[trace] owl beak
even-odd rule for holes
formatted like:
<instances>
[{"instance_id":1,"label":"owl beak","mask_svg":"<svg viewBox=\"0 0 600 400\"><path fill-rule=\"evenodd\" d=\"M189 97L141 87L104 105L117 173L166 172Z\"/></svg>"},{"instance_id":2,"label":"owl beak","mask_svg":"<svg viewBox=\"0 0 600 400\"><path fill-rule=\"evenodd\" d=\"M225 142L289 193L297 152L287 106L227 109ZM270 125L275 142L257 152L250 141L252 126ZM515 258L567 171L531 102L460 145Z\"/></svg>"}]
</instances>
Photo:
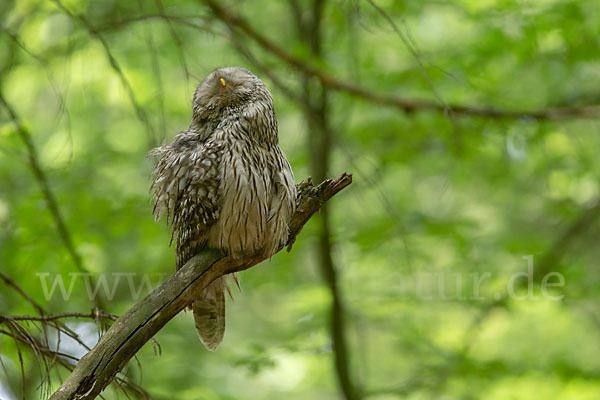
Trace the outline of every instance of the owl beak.
<instances>
[{"instance_id":1,"label":"owl beak","mask_svg":"<svg viewBox=\"0 0 600 400\"><path fill-rule=\"evenodd\" d=\"M222 87L226 87L227 83L227 81L223 78L221 77L219 80L220 83Z\"/></svg>"}]
</instances>

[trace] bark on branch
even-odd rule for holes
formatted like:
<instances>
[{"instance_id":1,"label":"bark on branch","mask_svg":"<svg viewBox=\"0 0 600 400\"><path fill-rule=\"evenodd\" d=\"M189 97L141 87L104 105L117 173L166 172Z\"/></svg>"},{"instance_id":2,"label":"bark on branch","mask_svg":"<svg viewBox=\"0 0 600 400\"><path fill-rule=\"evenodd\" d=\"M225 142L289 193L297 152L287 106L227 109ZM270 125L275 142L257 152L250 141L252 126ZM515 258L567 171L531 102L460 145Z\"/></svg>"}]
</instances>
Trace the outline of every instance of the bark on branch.
<instances>
[{"instance_id":1,"label":"bark on branch","mask_svg":"<svg viewBox=\"0 0 600 400\"><path fill-rule=\"evenodd\" d=\"M170 320L191 303L210 282L222 275L247 269L265 260L261 257L242 260L232 260L219 251L207 249L194 257L172 276L150 294L136 304L113 324L92 350L83 356L73 371L57 391L52 395L51 400L82 399L93 399L100 394L144 344L149 340ZM298 185L297 210L290 224L289 248L304 225L311 217L330 198L349 185L352 181L352 176L345 173L335 179L327 180L315 187L308 178Z\"/></svg>"}]
</instances>

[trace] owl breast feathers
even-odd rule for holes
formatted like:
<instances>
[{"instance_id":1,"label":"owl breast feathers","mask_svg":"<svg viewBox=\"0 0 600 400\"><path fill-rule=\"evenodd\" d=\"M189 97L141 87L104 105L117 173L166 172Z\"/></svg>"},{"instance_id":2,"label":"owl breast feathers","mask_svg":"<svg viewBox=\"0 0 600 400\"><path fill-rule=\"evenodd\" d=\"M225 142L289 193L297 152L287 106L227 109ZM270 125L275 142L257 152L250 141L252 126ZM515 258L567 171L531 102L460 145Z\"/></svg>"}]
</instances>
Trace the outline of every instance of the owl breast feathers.
<instances>
[{"instance_id":1,"label":"owl breast feathers","mask_svg":"<svg viewBox=\"0 0 600 400\"><path fill-rule=\"evenodd\" d=\"M195 91L192 108L192 119L189 129L178 133L173 142L153 150L151 154L160 156L151 189L153 194L155 220L165 214L173 229L172 240L176 238L176 267L180 268L194 255L205 247L220 249L234 258L255 255L270 256L287 241L289 221L295 210L296 189L292 170L284 154L278 146L277 124L271 95L260 79L247 70L239 67L230 67L215 70L204 79ZM214 351L222 339L224 330L224 291L227 287L223 276L212 283L192 306L198 332L206 347Z\"/></svg>"}]
</instances>

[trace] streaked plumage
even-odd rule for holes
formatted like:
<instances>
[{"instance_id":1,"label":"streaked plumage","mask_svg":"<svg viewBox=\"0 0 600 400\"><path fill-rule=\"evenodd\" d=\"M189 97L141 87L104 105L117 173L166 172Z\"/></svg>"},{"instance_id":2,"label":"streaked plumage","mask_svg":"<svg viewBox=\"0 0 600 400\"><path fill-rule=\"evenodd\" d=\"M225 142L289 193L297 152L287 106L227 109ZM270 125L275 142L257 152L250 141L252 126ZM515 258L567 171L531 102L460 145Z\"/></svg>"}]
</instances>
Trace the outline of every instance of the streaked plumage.
<instances>
[{"instance_id":1,"label":"streaked plumage","mask_svg":"<svg viewBox=\"0 0 600 400\"><path fill-rule=\"evenodd\" d=\"M271 95L260 79L247 70L239 67L229 67L215 70L205 78L195 91L192 107L192 119L189 129L179 133L171 143L155 149L150 153L160 156L151 188L154 200L154 212L156 221L165 213L173 228L173 236L176 240L176 267L180 268L194 255L205 247L221 249L233 257L261 254L271 256L288 238L288 224L295 208L296 191L292 170L284 154L278 146L277 125ZM224 276L213 282L192 305L196 326L201 339L208 349L214 350L222 340L225 321L224 316L226 283Z\"/></svg>"}]
</instances>

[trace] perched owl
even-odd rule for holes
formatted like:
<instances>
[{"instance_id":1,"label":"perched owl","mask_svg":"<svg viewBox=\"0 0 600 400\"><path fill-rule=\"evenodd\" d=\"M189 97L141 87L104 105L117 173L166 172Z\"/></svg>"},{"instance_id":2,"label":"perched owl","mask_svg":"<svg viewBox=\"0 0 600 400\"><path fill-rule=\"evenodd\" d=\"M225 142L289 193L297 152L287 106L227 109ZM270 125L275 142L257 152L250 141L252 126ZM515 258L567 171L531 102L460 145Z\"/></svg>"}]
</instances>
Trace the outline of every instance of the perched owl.
<instances>
[{"instance_id":1,"label":"perched owl","mask_svg":"<svg viewBox=\"0 0 600 400\"><path fill-rule=\"evenodd\" d=\"M176 239L176 268L180 268L193 256L205 247L218 249L235 258L258 255L269 256L286 243L288 236L288 224L295 209L296 189L292 170L284 154L278 146L278 129L271 95L260 79L246 69L238 67L229 67L214 70L198 86L193 97L192 118L189 128L177 134L173 142L153 150L150 154L161 156L153 173L154 179L151 189L154 201L153 212L157 221L164 213L174 229L171 240ZM224 276L212 283L192 305L196 328L203 343L210 350L215 350L223 338L225 323L225 303L224 290L228 289Z\"/></svg>"}]
</instances>

